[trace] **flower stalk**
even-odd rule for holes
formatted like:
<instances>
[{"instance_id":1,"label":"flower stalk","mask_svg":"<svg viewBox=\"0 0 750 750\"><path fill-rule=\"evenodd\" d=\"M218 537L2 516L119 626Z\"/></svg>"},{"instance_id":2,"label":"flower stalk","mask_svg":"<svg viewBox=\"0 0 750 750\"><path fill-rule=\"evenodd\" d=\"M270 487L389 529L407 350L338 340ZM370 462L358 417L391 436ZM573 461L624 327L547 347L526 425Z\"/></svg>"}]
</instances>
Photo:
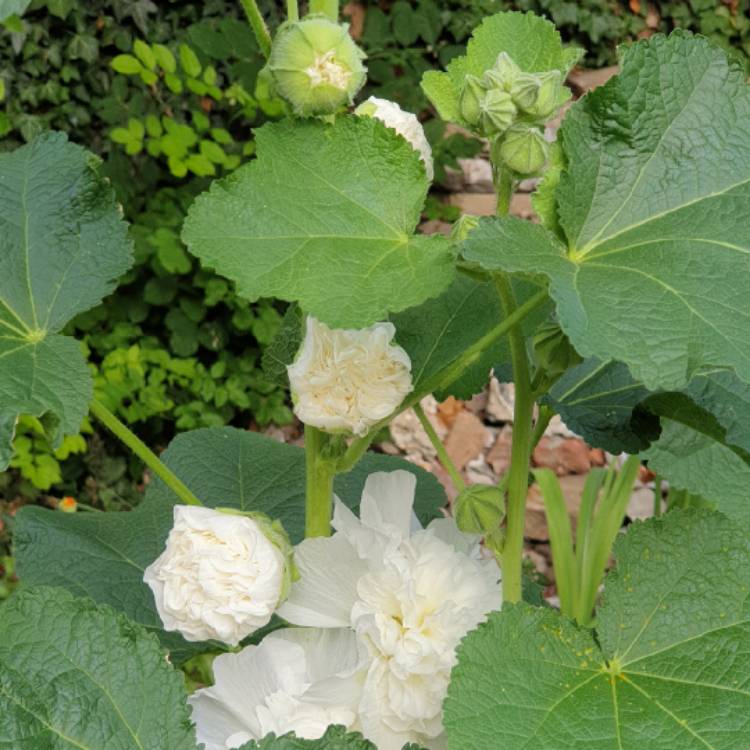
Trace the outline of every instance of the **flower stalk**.
<instances>
[{"instance_id":1,"label":"flower stalk","mask_svg":"<svg viewBox=\"0 0 750 750\"><path fill-rule=\"evenodd\" d=\"M519 602L522 596L522 561L526 500L528 489L529 465L532 447L532 424L534 403L525 342L520 326L516 324L509 331L510 345L515 387L515 403L510 467L507 477L507 527L502 558L504 601ZM496 288L508 320L517 309L515 297L509 279L498 274L495 278Z\"/></svg>"},{"instance_id":2,"label":"flower stalk","mask_svg":"<svg viewBox=\"0 0 750 750\"><path fill-rule=\"evenodd\" d=\"M271 49L271 37L268 28L258 7L256 0L240 0L250 25L258 43L261 52L264 58L268 59Z\"/></svg>"},{"instance_id":3,"label":"flower stalk","mask_svg":"<svg viewBox=\"0 0 750 750\"><path fill-rule=\"evenodd\" d=\"M446 449L426 415L421 405L417 403L412 408L435 450L440 462L449 475L456 489L459 493L464 490L466 485L460 473L448 454Z\"/></svg>"},{"instance_id":4,"label":"flower stalk","mask_svg":"<svg viewBox=\"0 0 750 750\"><path fill-rule=\"evenodd\" d=\"M322 455L326 434L311 425L305 425L306 484L305 507L305 537L331 536L331 522L333 503L333 482L336 472L336 465L335 461Z\"/></svg>"},{"instance_id":5,"label":"flower stalk","mask_svg":"<svg viewBox=\"0 0 750 750\"><path fill-rule=\"evenodd\" d=\"M201 502L175 474L123 423L99 401L95 399L90 403L90 411L98 419L119 439L134 453L173 491L182 502L188 505L201 506Z\"/></svg>"}]
</instances>

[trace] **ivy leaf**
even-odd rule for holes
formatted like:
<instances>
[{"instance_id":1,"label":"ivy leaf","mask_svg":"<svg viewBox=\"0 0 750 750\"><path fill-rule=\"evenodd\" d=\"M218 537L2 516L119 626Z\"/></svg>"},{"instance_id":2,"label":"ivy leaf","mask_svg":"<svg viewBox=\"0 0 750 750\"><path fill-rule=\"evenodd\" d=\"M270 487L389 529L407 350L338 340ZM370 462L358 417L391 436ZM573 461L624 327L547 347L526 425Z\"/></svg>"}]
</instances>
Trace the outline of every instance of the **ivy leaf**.
<instances>
[{"instance_id":1,"label":"ivy leaf","mask_svg":"<svg viewBox=\"0 0 750 750\"><path fill-rule=\"evenodd\" d=\"M14 525L14 547L19 578L27 585L55 585L119 609L136 622L157 633L177 663L206 648L205 644L188 643L177 634L163 632L150 590L143 582L144 569L160 555L172 524L172 508L178 499L157 479L150 485L145 500L133 511L124 513L66 514L27 505L16 514ZM230 427L189 431L175 438L161 458L206 506L232 507L261 511L281 520L295 544L304 537L304 449L280 443L264 436ZM408 470L417 477L415 512L424 524L439 516L446 497L436 477L402 459L370 453L350 472L336 477L335 492L349 507L357 510L366 476L375 471Z\"/></svg>"},{"instance_id":2,"label":"ivy leaf","mask_svg":"<svg viewBox=\"0 0 750 750\"><path fill-rule=\"evenodd\" d=\"M445 705L445 724L451 749L482 750L489 748L547 750L672 750L676 747L725 750L745 746L750 735L750 595L745 571L750 561L750 544L743 529L719 513L678 511L632 527L616 544L617 569L606 576L603 602L598 611L596 632L579 628L553 610L508 604L462 642Z\"/></svg>"},{"instance_id":3,"label":"ivy leaf","mask_svg":"<svg viewBox=\"0 0 750 750\"><path fill-rule=\"evenodd\" d=\"M98 606L89 600L76 599L62 589L43 588L20 590L2 607L0 630L0 745L16 748L53 748L63 750L78 748L141 748L145 750L195 750L196 742L191 724L183 676L169 665L156 639L108 607Z\"/></svg>"},{"instance_id":4,"label":"ivy leaf","mask_svg":"<svg viewBox=\"0 0 750 750\"><path fill-rule=\"evenodd\" d=\"M498 13L485 19L474 31L467 45L466 55L453 58L446 68L446 72L430 71L424 74L421 85L424 92L437 109L443 119L460 123L459 98L465 76L471 74L480 77L494 65L499 54L505 51L523 71L531 73L558 70L565 76L580 58L584 51L577 48L563 48L560 36L553 23L531 12L524 13L511 11Z\"/></svg>"},{"instance_id":5,"label":"ivy leaf","mask_svg":"<svg viewBox=\"0 0 750 750\"><path fill-rule=\"evenodd\" d=\"M299 738L293 733L286 734L278 737L272 734L268 735L258 742L251 741L241 746L240 750L376 750L375 745L362 737L361 733L348 732L344 726L334 725L328 728L322 737L314 740Z\"/></svg>"},{"instance_id":6,"label":"ivy leaf","mask_svg":"<svg viewBox=\"0 0 750 750\"><path fill-rule=\"evenodd\" d=\"M418 393L426 382L502 322L504 315L496 289L491 282L480 282L466 276L459 276L442 295L419 306L392 316L391 320L397 328L396 339L411 357L414 388ZM451 395L465 400L478 392L487 384L492 367L510 359L507 337L503 336L492 346L454 383L438 394L441 399ZM528 336L549 313L549 308L541 307L523 321L523 329ZM520 304L540 290L537 285L526 282L516 282L516 295Z\"/></svg>"},{"instance_id":7,"label":"ivy leaf","mask_svg":"<svg viewBox=\"0 0 750 750\"><path fill-rule=\"evenodd\" d=\"M299 302L302 308L333 327L364 327L387 317L388 312L405 309L440 293L453 279L454 269L450 240L442 236L413 235L429 185L419 156L404 139L375 119L341 115L332 125L311 121L285 121L264 126L256 132L258 158L217 182L192 204L182 235L190 250L207 266L235 282L239 293L251 300L264 296Z\"/></svg>"},{"instance_id":8,"label":"ivy leaf","mask_svg":"<svg viewBox=\"0 0 750 750\"><path fill-rule=\"evenodd\" d=\"M25 11L30 4L30 0L0 0L0 23L13 16L22 16Z\"/></svg>"},{"instance_id":9,"label":"ivy leaf","mask_svg":"<svg viewBox=\"0 0 750 750\"><path fill-rule=\"evenodd\" d=\"M472 233L466 243L466 256L487 268L547 275L563 328L581 355L623 361L648 388L680 388L705 365L733 367L742 380L750 381L750 299L742 282L750 270L750 97L743 73L708 41L677 30L668 38L659 35L626 49L621 74L574 105L564 123L561 136L568 165L557 189L559 219L567 239L567 247L544 229L508 219L485 223Z\"/></svg>"},{"instance_id":10,"label":"ivy leaf","mask_svg":"<svg viewBox=\"0 0 750 750\"><path fill-rule=\"evenodd\" d=\"M47 415L47 423L53 427L53 447L58 447L64 435L76 433L87 411L91 393L91 379L77 342L58 333L74 316L94 306L114 288L116 279L131 265L131 246L110 185L97 173L98 159L80 147L69 143L63 133L46 133L13 152L0 155L0 469L7 467L15 419L20 414Z\"/></svg>"}]
</instances>

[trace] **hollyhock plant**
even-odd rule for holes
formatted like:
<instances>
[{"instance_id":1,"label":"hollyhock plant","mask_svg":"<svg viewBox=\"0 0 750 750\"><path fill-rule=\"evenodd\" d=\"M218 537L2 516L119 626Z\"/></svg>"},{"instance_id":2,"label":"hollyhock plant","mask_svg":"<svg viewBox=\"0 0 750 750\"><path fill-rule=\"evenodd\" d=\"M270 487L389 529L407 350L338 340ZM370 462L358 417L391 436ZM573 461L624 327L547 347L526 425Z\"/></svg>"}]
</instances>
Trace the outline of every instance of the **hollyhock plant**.
<instances>
[{"instance_id":1,"label":"hollyhock plant","mask_svg":"<svg viewBox=\"0 0 750 750\"><path fill-rule=\"evenodd\" d=\"M398 750L411 740L431 749L443 745L442 706L460 640L502 604L498 567L494 560L482 559L477 538L460 533L451 519L435 520L423 530L412 512L416 478L407 471L370 474L363 490L359 519L337 499L333 522L336 533L330 538L309 538L296 547L295 555L301 576L278 613L291 623L319 627L352 627L370 658L364 673L362 694L358 709L362 732L382 750Z\"/></svg>"}]
</instances>

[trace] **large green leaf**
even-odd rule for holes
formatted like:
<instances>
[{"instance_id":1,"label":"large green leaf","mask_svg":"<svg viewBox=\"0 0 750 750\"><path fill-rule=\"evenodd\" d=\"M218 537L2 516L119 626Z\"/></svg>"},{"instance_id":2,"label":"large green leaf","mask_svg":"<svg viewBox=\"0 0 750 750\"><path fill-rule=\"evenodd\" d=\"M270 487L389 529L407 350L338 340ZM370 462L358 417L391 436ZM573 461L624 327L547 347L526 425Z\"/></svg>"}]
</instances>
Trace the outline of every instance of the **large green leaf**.
<instances>
[{"instance_id":1,"label":"large green leaf","mask_svg":"<svg viewBox=\"0 0 750 750\"><path fill-rule=\"evenodd\" d=\"M634 525L616 544L617 569L605 579L604 601L598 611L596 632L577 627L553 610L520 605L507 606L462 642L445 705L445 722L451 750L485 750L491 746L509 750L673 750L735 750L750 746L750 592L745 572L750 561L750 543L745 532L721 514L702 512L674 512L660 519Z\"/></svg>"},{"instance_id":2,"label":"large green leaf","mask_svg":"<svg viewBox=\"0 0 750 750\"><path fill-rule=\"evenodd\" d=\"M746 528L750 527L750 462L726 445L690 424L663 418L661 437L641 454L647 460L649 467L669 482L670 487L699 495L724 513L744 523Z\"/></svg>"},{"instance_id":3,"label":"large green leaf","mask_svg":"<svg viewBox=\"0 0 750 750\"><path fill-rule=\"evenodd\" d=\"M266 125L256 133L258 159L217 182L192 205L182 233L189 248L203 263L236 282L239 293L251 299L266 296L299 301L304 310L335 327L363 327L440 293L454 277L452 243L442 235L414 235L429 184L418 155L404 139L372 117L341 116L332 124L295 120Z\"/></svg>"},{"instance_id":4,"label":"large green leaf","mask_svg":"<svg viewBox=\"0 0 750 750\"><path fill-rule=\"evenodd\" d=\"M45 415L56 441L78 430L87 410L92 391L91 380L78 344L74 340L57 334L71 318L95 305L114 288L116 279L131 266L131 246L111 187L97 171L98 159L78 146L68 143L65 134L47 133L13 152L0 155L0 469L7 467L15 421L19 414Z\"/></svg>"},{"instance_id":5,"label":"large green leaf","mask_svg":"<svg viewBox=\"0 0 750 750\"><path fill-rule=\"evenodd\" d=\"M563 49L559 32L551 22L532 13L501 12L487 18L475 29L467 46L466 55L453 58L446 68L447 72L429 71L422 78L422 88L443 119L455 122L461 122L459 111L459 96L465 76L469 74L481 77L485 71L493 67L500 53L506 52L522 70L528 72L540 72L559 69L564 77L582 55L582 50L575 48Z\"/></svg>"},{"instance_id":6,"label":"large green leaf","mask_svg":"<svg viewBox=\"0 0 750 750\"><path fill-rule=\"evenodd\" d=\"M146 628L157 632L177 662L204 648L201 644L189 643L176 634L163 632L150 590L143 582L144 569L160 555L172 524L172 507L178 500L159 480L150 485L146 499L131 513L65 514L31 506L21 509L15 518L14 539L18 573L24 584L55 585L115 607ZM265 436L232 428L192 430L177 437L161 457L206 506L237 507L244 510L259 510L281 520L295 543L304 535L304 449L279 443ZM416 512L424 524L439 514L439 509L445 502L444 490L433 476L402 459L368 453L351 472L337 477L334 491L350 508L357 509L366 477L374 471L408 470L417 476Z\"/></svg>"},{"instance_id":7,"label":"large green leaf","mask_svg":"<svg viewBox=\"0 0 750 750\"><path fill-rule=\"evenodd\" d=\"M419 391L424 384L502 322L504 315L496 289L491 282L480 282L466 276L459 276L440 297L390 317L397 329L396 340L410 354L415 391ZM450 395L460 398L469 398L483 388L487 383L492 367L510 359L507 337L503 336L469 367L461 378L438 394L440 398ZM550 313L549 307L543 306L523 321L524 330L528 335ZM515 284L517 300L521 303L540 290L537 285L525 281Z\"/></svg>"},{"instance_id":8,"label":"large green leaf","mask_svg":"<svg viewBox=\"0 0 750 750\"><path fill-rule=\"evenodd\" d=\"M350 733L342 726L330 726L321 738L314 740L299 738L292 733L277 737L271 734L259 741L251 741L242 746L239 750L375 750L375 746L370 741L366 740L358 733Z\"/></svg>"},{"instance_id":9,"label":"large green leaf","mask_svg":"<svg viewBox=\"0 0 750 750\"><path fill-rule=\"evenodd\" d=\"M196 744L187 706L183 676L170 666L156 639L108 607L97 606L89 600L76 599L62 589L42 588L19 591L0 610L0 747L24 750L195 750Z\"/></svg>"},{"instance_id":10,"label":"large green leaf","mask_svg":"<svg viewBox=\"0 0 750 750\"><path fill-rule=\"evenodd\" d=\"M750 270L750 94L742 71L728 61L724 52L707 41L679 31L634 44L622 54L622 73L578 102L565 119L561 135L567 163L556 192L560 222L567 238L567 246L541 227L508 218L485 222L466 239L464 255L486 268L547 276L561 324L581 355L623 361L648 388L681 388L705 365L733 367L741 379L750 382L750 288L747 281Z\"/></svg>"}]
</instances>

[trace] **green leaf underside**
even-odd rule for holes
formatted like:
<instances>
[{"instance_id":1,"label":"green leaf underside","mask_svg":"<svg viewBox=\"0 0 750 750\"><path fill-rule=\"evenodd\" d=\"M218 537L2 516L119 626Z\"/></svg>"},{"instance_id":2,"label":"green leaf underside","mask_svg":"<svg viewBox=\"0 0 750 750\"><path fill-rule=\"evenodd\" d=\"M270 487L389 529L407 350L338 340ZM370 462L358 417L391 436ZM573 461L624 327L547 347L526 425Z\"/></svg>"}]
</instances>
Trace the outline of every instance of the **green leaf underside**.
<instances>
[{"instance_id":1,"label":"green leaf underside","mask_svg":"<svg viewBox=\"0 0 750 750\"><path fill-rule=\"evenodd\" d=\"M511 218L486 221L466 239L464 256L488 269L547 275L563 328L581 355L623 361L648 388L681 388L697 370L709 364L734 368L741 379L750 382L750 296L746 281L750 267L750 95L741 70L728 63L725 53L705 40L677 30L668 38L659 35L630 47L623 53L621 74L579 101L567 115L561 133L567 163L557 190L559 219L568 241L568 249L546 230Z\"/></svg>"},{"instance_id":2,"label":"green leaf underside","mask_svg":"<svg viewBox=\"0 0 750 750\"><path fill-rule=\"evenodd\" d=\"M177 498L157 479L149 487L146 498L133 512L67 515L28 505L18 512L13 532L19 577L27 585L56 585L119 609L141 625L158 633L176 662L206 648L204 644L189 643L174 633L164 633L149 590L142 580L145 568L160 555L172 524L172 508ZM258 510L281 520L295 543L304 537L304 449L283 444L258 434L229 427L186 432L174 439L161 458L206 506L237 507L243 510ZM423 524L438 516L445 499L443 488L431 474L401 459L370 453L349 473L336 477L335 492L350 508L357 509L365 479L372 472L405 469L417 476L416 512Z\"/></svg>"},{"instance_id":3,"label":"green leaf underside","mask_svg":"<svg viewBox=\"0 0 750 750\"><path fill-rule=\"evenodd\" d=\"M500 324L505 316L493 283L480 282L466 276L459 276L440 297L390 317L397 329L396 340L407 352L411 359L414 390L419 393L421 386L462 354L468 348ZM466 400L486 386L492 366L511 360L506 336L502 336L473 363L458 380L437 395L441 400L450 395ZM550 312L549 306L541 306L523 321L524 332L528 335ZM519 305L539 291L537 284L520 281L514 285Z\"/></svg>"},{"instance_id":4,"label":"green leaf underside","mask_svg":"<svg viewBox=\"0 0 750 750\"><path fill-rule=\"evenodd\" d=\"M743 522L746 528L750 528L750 464L727 446L694 428L676 421L663 419L661 438L642 453L642 457L648 460L649 467L669 482L670 487L701 496L729 516Z\"/></svg>"},{"instance_id":5,"label":"green leaf underside","mask_svg":"<svg viewBox=\"0 0 750 750\"><path fill-rule=\"evenodd\" d=\"M567 425L591 443L612 452L642 453L651 468L669 482L672 487L700 495L731 517L745 521L750 520L750 505L746 487L750 485L750 430L750 385L743 383L729 370L708 370L695 376L682 393L649 391L632 377L624 364L614 362L604 363L591 359L567 372L552 388L546 400L560 414Z\"/></svg>"},{"instance_id":6,"label":"green leaf underside","mask_svg":"<svg viewBox=\"0 0 750 750\"><path fill-rule=\"evenodd\" d=\"M2 608L0 630L0 746L22 750L195 750L196 743L191 726L182 676L169 665L157 640L119 614L107 607L97 607L92 601L76 599L62 589L42 588L19 591Z\"/></svg>"},{"instance_id":7,"label":"green leaf underside","mask_svg":"<svg viewBox=\"0 0 750 750\"><path fill-rule=\"evenodd\" d=\"M192 206L182 232L186 243L202 263L234 281L240 294L252 300L264 295L301 303L302 308L333 327L363 327L387 317L387 312L405 309L440 293L454 276L452 245L445 236L414 235L429 184L417 153L404 139L372 117L340 116L333 125L312 121L288 121L267 125L256 132L258 159L211 186Z\"/></svg>"},{"instance_id":8,"label":"green leaf underside","mask_svg":"<svg viewBox=\"0 0 750 750\"><path fill-rule=\"evenodd\" d=\"M558 69L565 76L581 56L582 50L573 48L563 49L559 33L551 22L532 13L510 12L501 12L487 18L475 29L467 46L466 55L454 58L446 68L447 72L429 71L423 76L422 87L443 118L452 121L460 121L458 99L465 75L470 74L481 77L486 70L492 68L499 54L506 52L522 70L528 72L540 72Z\"/></svg>"},{"instance_id":9,"label":"green leaf underside","mask_svg":"<svg viewBox=\"0 0 750 750\"><path fill-rule=\"evenodd\" d=\"M47 133L15 151L0 155L0 469L7 467L15 419L19 414L51 415L49 421L57 427L55 439L77 431L87 411L92 389L90 376L77 342L57 334L71 318L95 305L115 287L115 281L131 265L131 246L110 186L95 170L99 160L80 147L69 143L63 134Z\"/></svg>"},{"instance_id":10,"label":"green leaf underside","mask_svg":"<svg viewBox=\"0 0 750 750\"><path fill-rule=\"evenodd\" d=\"M342 726L330 726L321 738L314 740L300 738L291 733L281 736L268 735L259 742L251 741L242 746L239 750L376 750L374 745L357 733L349 732Z\"/></svg>"},{"instance_id":11,"label":"green leaf underside","mask_svg":"<svg viewBox=\"0 0 750 750\"><path fill-rule=\"evenodd\" d=\"M632 527L616 544L617 569L608 575L596 633L577 627L553 610L508 604L463 641L445 705L445 722L451 750L486 750L489 746L510 750L675 750L733 750L750 745L750 592L744 571L750 560L750 546L742 529L719 513L681 511Z\"/></svg>"}]
</instances>

